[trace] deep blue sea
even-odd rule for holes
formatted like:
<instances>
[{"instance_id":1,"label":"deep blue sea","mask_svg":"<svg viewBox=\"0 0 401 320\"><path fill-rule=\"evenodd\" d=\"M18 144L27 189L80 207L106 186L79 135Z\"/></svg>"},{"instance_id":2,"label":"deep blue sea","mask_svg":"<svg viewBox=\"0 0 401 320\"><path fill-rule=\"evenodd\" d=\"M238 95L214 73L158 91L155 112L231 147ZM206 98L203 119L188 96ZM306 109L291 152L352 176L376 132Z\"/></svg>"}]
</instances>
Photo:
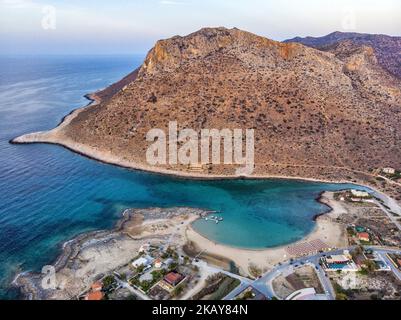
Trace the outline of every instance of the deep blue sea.
<instances>
[{"instance_id":1,"label":"deep blue sea","mask_svg":"<svg viewBox=\"0 0 401 320\"><path fill-rule=\"evenodd\" d=\"M263 248L286 244L302 238L314 228L313 216L329 209L315 201L321 191L347 188L351 185L341 185L279 180L251 181L192 181L127 170L104 164L85 158L57 146L49 145L10 145L8 140L25 133L50 129L56 126L62 117L72 110L89 103L83 96L115 82L141 64L144 56L36 56L0 57L0 299L15 298L17 293L8 287L17 271L39 270L44 265L52 262L60 252L61 244L79 234L84 232L112 227L120 217L123 209L128 207L191 206L220 211L225 220L217 225L211 222L199 221L195 226L201 233L215 241L234 246L252 248Z\"/></svg>"}]
</instances>

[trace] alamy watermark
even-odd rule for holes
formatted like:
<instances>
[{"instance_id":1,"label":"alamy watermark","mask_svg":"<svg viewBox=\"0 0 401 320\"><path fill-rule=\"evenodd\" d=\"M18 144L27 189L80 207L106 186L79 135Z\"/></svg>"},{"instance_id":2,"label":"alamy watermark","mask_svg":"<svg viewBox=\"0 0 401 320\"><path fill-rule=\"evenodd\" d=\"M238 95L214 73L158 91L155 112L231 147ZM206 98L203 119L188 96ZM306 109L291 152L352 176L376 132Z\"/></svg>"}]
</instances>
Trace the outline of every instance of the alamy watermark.
<instances>
[{"instance_id":1,"label":"alamy watermark","mask_svg":"<svg viewBox=\"0 0 401 320\"><path fill-rule=\"evenodd\" d=\"M195 166L202 165L218 165L222 164L227 165L237 165L241 167L236 169L236 175L241 176L247 176L252 174L254 170L255 147L254 136L254 129L249 129L245 130L241 129L224 129L220 130L216 129L202 129L199 134L194 130L188 128L178 131L178 123L174 121L169 123L167 134L163 129L152 129L147 133L146 140L152 143L148 148L146 154L147 163L153 166L160 165L191 165ZM223 145L223 152L220 151ZM245 140L245 149L243 145Z\"/></svg>"},{"instance_id":2,"label":"alamy watermark","mask_svg":"<svg viewBox=\"0 0 401 320\"><path fill-rule=\"evenodd\" d=\"M57 287L56 270L54 266L49 265L42 267L42 273L43 277L41 283L42 288L45 290L55 290Z\"/></svg>"}]
</instances>

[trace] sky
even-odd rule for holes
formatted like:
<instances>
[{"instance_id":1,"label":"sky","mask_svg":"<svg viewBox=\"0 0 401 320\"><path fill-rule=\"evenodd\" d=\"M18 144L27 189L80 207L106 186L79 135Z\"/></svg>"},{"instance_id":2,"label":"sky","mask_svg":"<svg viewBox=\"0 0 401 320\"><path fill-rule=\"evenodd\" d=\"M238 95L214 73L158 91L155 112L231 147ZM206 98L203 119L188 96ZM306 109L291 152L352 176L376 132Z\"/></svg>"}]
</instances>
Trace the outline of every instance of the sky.
<instances>
[{"instance_id":1,"label":"sky","mask_svg":"<svg viewBox=\"0 0 401 320\"><path fill-rule=\"evenodd\" d=\"M48 0L0 0L0 54L86 54L145 53L152 47L157 40L171 37L175 35L185 35L204 27L212 27L223 26L229 28L236 27L279 41L298 36L321 36L337 31L390 34L401 36L401 1L397 0L222 0Z\"/></svg>"}]
</instances>

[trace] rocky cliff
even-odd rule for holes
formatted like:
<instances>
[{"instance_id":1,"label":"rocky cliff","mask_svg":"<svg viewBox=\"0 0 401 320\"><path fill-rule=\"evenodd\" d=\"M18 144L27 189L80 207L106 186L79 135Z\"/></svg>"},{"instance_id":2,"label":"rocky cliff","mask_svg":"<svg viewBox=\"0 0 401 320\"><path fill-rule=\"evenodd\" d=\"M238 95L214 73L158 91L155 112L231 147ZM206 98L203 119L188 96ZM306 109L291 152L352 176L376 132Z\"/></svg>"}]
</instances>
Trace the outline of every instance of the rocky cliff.
<instances>
[{"instance_id":1,"label":"rocky cliff","mask_svg":"<svg viewBox=\"0 0 401 320\"><path fill-rule=\"evenodd\" d=\"M335 32L326 36L320 37L310 37L302 38L298 37L293 39L288 40L285 42L294 42L299 43L322 50L330 50L330 46L346 41L351 42L357 45L364 45L373 48L380 64L382 67L397 77L401 79L401 37L393 37L385 35L365 34L341 32Z\"/></svg>"}]
</instances>

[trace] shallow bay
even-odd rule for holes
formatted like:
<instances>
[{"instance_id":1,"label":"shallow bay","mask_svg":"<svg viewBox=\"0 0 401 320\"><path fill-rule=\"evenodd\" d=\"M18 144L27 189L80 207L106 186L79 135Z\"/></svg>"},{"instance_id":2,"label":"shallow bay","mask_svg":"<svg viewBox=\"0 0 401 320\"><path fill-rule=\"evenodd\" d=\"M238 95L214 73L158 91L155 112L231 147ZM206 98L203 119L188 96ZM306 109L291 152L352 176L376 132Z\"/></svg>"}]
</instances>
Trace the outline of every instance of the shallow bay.
<instances>
[{"instance_id":1,"label":"shallow bay","mask_svg":"<svg viewBox=\"0 0 401 320\"><path fill-rule=\"evenodd\" d=\"M313 230L313 216L329 209L315 200L322 191L349 188L351 185L342 185L283 180L233 181L193 181L127 170L100 163L80 156L57 146L45 145L12 145L7 142L15 137L29 132L52 129L69 111L87 104L84 94L103 88L127 74L142 62L143 56L32 56L28 57L0 57L0 150L0 298L12 298L16 293L9 290L10 282L17 271L38 270L44 265L52 262L60 252L60 244L84 232L112 227L120 216L123 209L131 207L164 207L177 206L196 207L219 211L224 220L218 224L208 221L197 221L194 226L197 231L214 241L233 246L257 249L282 245L297 241Z\"/></svg>"}]
</instances>

